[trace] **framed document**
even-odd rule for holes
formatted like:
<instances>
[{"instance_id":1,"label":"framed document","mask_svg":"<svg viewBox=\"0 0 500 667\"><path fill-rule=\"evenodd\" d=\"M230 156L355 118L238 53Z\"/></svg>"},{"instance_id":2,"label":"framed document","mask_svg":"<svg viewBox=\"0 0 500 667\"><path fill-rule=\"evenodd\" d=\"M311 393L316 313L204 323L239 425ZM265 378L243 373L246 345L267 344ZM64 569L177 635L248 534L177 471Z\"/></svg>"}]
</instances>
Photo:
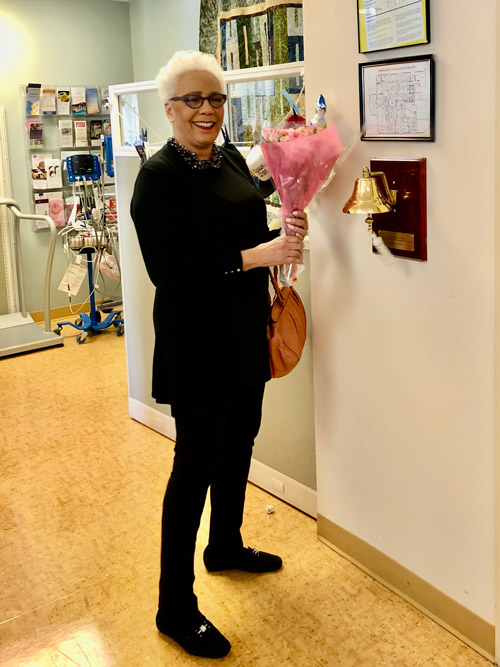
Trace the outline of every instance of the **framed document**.
<instances>
[{"instance_id":1,"label":"framed document","mask_svg":"<svg viewBox=\"0 0 500 667\"><path fill-rule=\"evenodd\" d=\"M362 53L426 43L430 43L430 15L429 6L430 0L357 0L358 10L358 38L359 52Z\"/></svg>"},{"instance_id":2,"label":"framed document","mask_svg":"<svg viewBox=\"0 0 500 667\"><path fill-rule=\"evenodd\" d=\"M434 63L432 54L405 58L359 64L359 90L361 133L361 140L399 140L434 141Z\"/></svg>"}]
</instances>

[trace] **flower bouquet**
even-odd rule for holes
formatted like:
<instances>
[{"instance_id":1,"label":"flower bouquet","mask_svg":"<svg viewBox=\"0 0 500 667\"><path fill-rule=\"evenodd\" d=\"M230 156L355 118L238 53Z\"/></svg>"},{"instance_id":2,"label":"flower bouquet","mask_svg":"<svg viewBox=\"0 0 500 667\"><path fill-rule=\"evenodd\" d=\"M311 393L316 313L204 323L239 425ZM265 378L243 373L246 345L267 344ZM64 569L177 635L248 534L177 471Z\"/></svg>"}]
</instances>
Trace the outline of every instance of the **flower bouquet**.
<instances>
[{"instance_id":1,"label":"flower bouquet","mask_svg":"<svg viewBox=\"0 0 500 667\"><path fill-rule=\"evenodd\" d=\"M328 183L335 163L343 149L337 130L334 124L322 129L318 124L291 128L276 127L269 129L263 129L263 142L260 147L267 166L282 203L281 213L283 229L287 235L293 235L286 222L294 210L304 210L318 191ZM288 265L281 273L282 281L289 286L297 277L297 265Z\"/></svg>"}]
</instances>

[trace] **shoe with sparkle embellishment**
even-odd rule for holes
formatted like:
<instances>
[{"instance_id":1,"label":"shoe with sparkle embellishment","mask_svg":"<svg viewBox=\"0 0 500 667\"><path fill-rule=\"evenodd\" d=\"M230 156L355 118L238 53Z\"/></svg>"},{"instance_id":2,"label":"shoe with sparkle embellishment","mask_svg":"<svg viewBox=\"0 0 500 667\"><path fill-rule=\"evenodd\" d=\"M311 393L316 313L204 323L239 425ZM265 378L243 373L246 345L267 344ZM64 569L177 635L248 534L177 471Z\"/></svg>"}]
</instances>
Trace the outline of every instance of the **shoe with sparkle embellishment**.
<instances>
[{"instance_id":1,"label":"shoe with sparkle embellishment","mask_svg":"<svg viewBox=\"0 0 500 667\"><path fill-rule=\"evenodd\" d=\"M182 622L176 621L170 622L161 616L159 611L156 617L156 626L161 633L171 638L175 641L187 652L192 655L208 658L222 658L228 654L231 649L231 644L209 620L198 612L197 617L192 619L192 621Z\"/></svg>"},{"instance_id":2,"label":"shoe with sparkle embellishment","mask_svg":"<svg viewBox=\"0 0 500 667\"><path fill-rule=\"evenodd\" d=\"M206 548L203 554L203 558L206 569L210 572L215 572L234 569L254 573L260 573L273 572L278 570L282 567L283 563L282 559L278 556L255 549L242 547L238 551L227 553L215 553L209 544Z\"/></svg>"}]
</instances>

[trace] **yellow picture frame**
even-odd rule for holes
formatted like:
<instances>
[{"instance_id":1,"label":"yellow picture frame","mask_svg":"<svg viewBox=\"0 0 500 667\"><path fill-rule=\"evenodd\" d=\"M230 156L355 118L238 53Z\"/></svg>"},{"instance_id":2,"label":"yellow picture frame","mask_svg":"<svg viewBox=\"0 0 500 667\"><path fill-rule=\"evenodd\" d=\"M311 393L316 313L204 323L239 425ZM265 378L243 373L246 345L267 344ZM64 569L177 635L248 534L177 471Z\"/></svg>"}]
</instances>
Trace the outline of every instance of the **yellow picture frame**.
<instances>
[{"instance_id":1,"label":"yellow picture frame","mask_svg":"<svg viewBox=\"0 0 500 667\"><path fill-rule=\"evenodd\" d=\"M428 43L430 42L430 0L403 0L394 7L394 0L357 0L358 38L358 47L359 53L364 53Z\"/></svg>"}]
</instances>

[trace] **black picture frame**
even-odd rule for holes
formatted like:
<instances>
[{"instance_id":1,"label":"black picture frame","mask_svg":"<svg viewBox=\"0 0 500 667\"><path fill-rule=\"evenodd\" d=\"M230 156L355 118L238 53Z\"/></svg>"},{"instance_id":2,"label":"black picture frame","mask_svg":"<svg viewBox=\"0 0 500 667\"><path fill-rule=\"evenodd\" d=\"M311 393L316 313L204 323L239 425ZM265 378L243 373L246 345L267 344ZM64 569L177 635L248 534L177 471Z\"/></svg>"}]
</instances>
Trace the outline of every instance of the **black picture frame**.
<instances>
[{"instance_id":1,"label":"black picture frame","mask_svg":"<svg viewBox=\"0 0 500 667\"><path fill-rule=\"evenodd\" d=\"M386 25L380 29L379 40L378 44L373 37L371 45L367 33L365 17L365 0L356 0L357 4L358 52L362 54L385 50L430 43L431 39L430 4L430 0L420 0L420 4L422 9L422 24L424 33L423 37L415 40L411 40L411 14L409 19L410 25L407 20L401 23L402 27L401 32L397 32L397 22L394 27L395 33L391 35L391 28ZM394 17L400 16L410 7L409 11L414 13L414 6L419 0L407 0L408 4L389 9L376 16L389 15L393 14ZM409 36L409 41L406 41Z\"/></svg>"},{"instance_id":2,"label":"black picture frame","mask_svg":"<svg viewBox=\"0 0 500 667\"><path fill-rule=\"evenodd\" d=\"M361 140L366 141L435 141L435 67L433 54L391 59L374 62L358 63L359 79L359 95Z\"/></svg>"}]
</instances>

